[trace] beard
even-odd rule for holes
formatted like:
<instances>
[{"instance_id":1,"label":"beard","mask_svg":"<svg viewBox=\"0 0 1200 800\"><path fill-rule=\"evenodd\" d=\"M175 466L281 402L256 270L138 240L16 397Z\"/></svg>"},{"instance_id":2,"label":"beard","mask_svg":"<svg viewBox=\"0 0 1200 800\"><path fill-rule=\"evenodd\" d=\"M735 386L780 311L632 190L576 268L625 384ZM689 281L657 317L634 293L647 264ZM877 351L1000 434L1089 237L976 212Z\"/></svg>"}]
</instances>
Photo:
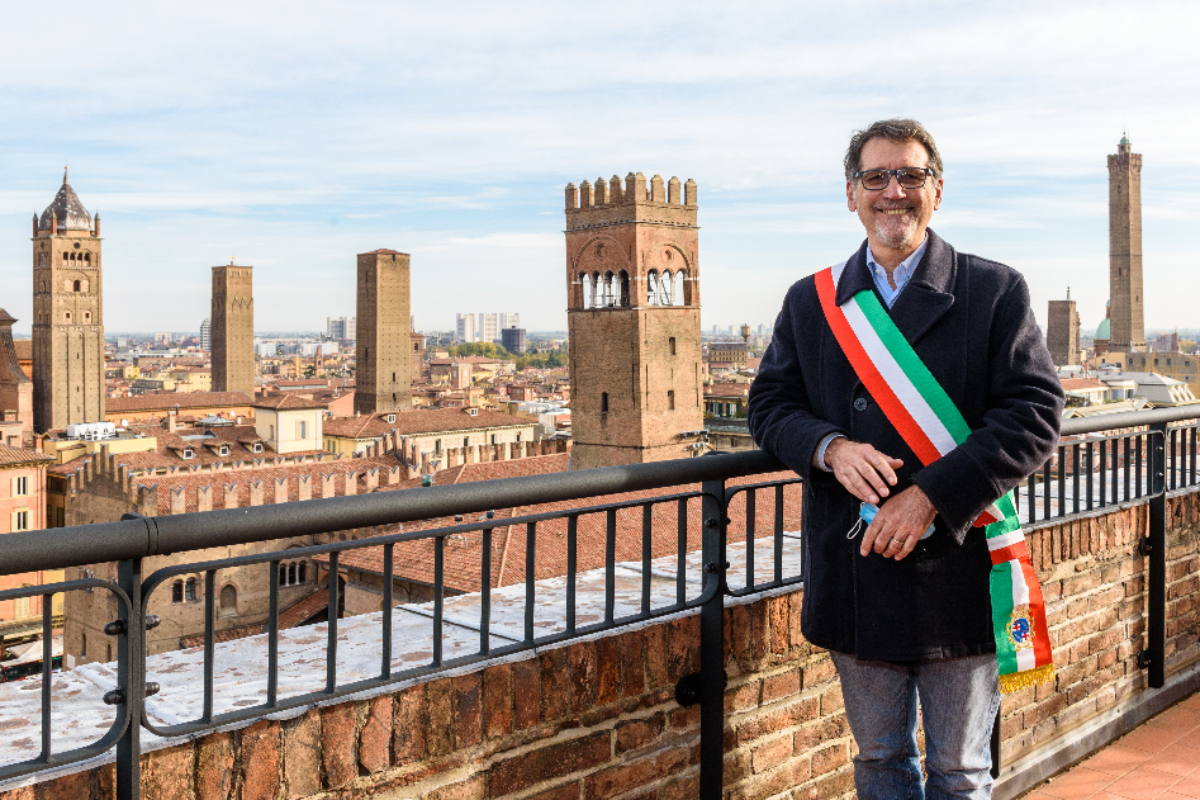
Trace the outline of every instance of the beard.
<instances>
[{"instance_id":1,"label":"beard","mask_svg":"<svg viewBox=\"0 0 1200 800\"><path fill-rule=\"evenodd\" d=\"M907 214L900 216L885 216L881 218L877 217L875 221L875 230L878 240L887 247L898 249L907 249L912 243L915 238L918 225L916 214ZM906 206L874 206L875 211L895 210L899 208L910 208Z\"/></svg>"}]
</instances>

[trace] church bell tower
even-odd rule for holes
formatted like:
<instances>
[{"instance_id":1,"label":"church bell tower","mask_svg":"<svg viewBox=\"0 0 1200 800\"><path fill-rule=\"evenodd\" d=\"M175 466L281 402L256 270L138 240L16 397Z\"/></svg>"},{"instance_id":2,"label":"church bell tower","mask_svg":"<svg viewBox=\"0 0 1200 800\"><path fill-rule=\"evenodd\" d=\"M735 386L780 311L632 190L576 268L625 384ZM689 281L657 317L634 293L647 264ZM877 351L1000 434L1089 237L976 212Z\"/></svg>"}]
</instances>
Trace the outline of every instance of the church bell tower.
<instances>
[{"instance_id":1,"label":"church bell tower","mask_svg":"<svg viewBox=\"0 0 1200 800\"><path fill-rule=\"evenodd\" d=\"M1142 154L1132 153L1130 141L1124 135L1118 146L1118 153L1107 157L1110 180L1110 270L1111 338L1110 351L1123 352L1142 352L1146 350L1145 340L1140 176L1142 165Z\"/></svg>"},{"instance_id":2,"label":"church bell tower","mask_svg":"<svg viewBox=\"0 0 1200 800\"><path fill-rule=\"evenodd\" d=\"M72 424L104 421L105 376L100 221L98 213L94 221L72 188L65 170L62 185L52 203L33 222L33 301L34 431L40 433Z\"/></svg>"},{"instance_id":3,"label":"church bell tower","mask_svg":"<svg viewBox=\"0 0 1200 800\"><path fill-rule=\"evenodd\" d=\"M572 469L683 458L695 454L696 433L703 429L697 207L697 186L691 179L683 186L676 177L665 183L657 174L648 183L642 173L628 174L623 187L619 177L566 186L566 240L572 424Z\"/></svg>"}]
</instances>

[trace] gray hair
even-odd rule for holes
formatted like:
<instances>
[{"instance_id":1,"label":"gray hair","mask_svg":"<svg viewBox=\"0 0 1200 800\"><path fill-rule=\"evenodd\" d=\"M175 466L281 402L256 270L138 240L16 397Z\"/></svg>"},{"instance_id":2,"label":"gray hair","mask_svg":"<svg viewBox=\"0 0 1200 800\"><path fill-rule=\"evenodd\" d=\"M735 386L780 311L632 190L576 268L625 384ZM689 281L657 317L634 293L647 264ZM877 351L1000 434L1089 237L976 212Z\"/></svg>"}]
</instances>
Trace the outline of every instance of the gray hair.
<instances>
[{"instance_id":1,"label":"gray hair","mask_svg":"<svg viewBox=\"0 0 1200 800\"><path fill-rule=\"evenodd\" d=\"M920 122L910 119L890 119L875 122L865 129L857 131L852 135L844 162L845 174L847 182L853 182L855 173L861 170L861 153L866 144L872 139L881 138L898 143L917 141L926 149L929 158L928 165L932 170L935 178L941 178L944 166L933 138Z\"/></svg>"}]
</instances>

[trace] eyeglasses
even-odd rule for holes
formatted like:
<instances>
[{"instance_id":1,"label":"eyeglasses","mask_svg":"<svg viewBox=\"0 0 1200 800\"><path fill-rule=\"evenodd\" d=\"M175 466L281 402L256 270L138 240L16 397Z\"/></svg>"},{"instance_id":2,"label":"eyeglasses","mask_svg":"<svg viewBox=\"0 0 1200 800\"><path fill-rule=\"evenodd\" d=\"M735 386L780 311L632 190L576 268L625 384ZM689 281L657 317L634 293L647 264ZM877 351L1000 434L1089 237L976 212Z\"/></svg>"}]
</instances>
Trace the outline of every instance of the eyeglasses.
<instances>
[{"instance_id":1,"label":"eyeglasses","mask_svg":"<svg viewBox=\"0 0 1200 800\"><path fill-rule=\"evenodd\" d=\"M856 172L853 177L861 182L863 188L872 191L881 191L887 188L893 175L900 186L905 189L916 189L924 186L928 176L933 174L933 169L928 167L922 168L907 167L893 170L875 169Z\"/></svg>"}]
</instances>

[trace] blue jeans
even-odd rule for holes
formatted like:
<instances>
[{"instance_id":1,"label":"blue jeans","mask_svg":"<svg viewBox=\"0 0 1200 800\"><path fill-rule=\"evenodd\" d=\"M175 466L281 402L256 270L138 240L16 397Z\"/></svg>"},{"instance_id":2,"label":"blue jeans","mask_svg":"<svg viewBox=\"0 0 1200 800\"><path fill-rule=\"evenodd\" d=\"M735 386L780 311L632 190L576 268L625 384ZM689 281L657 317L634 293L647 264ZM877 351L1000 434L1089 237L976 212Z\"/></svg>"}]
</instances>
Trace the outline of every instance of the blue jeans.
<instances>
[{"instance_id":1,"label":"blue jeans","mask_svg":"<svg viewBox=\"0 0 1200 800\"><path fill-rule=\"evenodd\" d=\"M994 654L936 661L909 666L858 660L852 656L831 652L842 686L848 722L860 752L854 759L855 781L859 800L942 800L946 798L989 799L992 793L990 736L1000 701L997 661ZM918 695L924 724L928 779L923 786L916 734Z\"/></svg>"}]
</instances>

